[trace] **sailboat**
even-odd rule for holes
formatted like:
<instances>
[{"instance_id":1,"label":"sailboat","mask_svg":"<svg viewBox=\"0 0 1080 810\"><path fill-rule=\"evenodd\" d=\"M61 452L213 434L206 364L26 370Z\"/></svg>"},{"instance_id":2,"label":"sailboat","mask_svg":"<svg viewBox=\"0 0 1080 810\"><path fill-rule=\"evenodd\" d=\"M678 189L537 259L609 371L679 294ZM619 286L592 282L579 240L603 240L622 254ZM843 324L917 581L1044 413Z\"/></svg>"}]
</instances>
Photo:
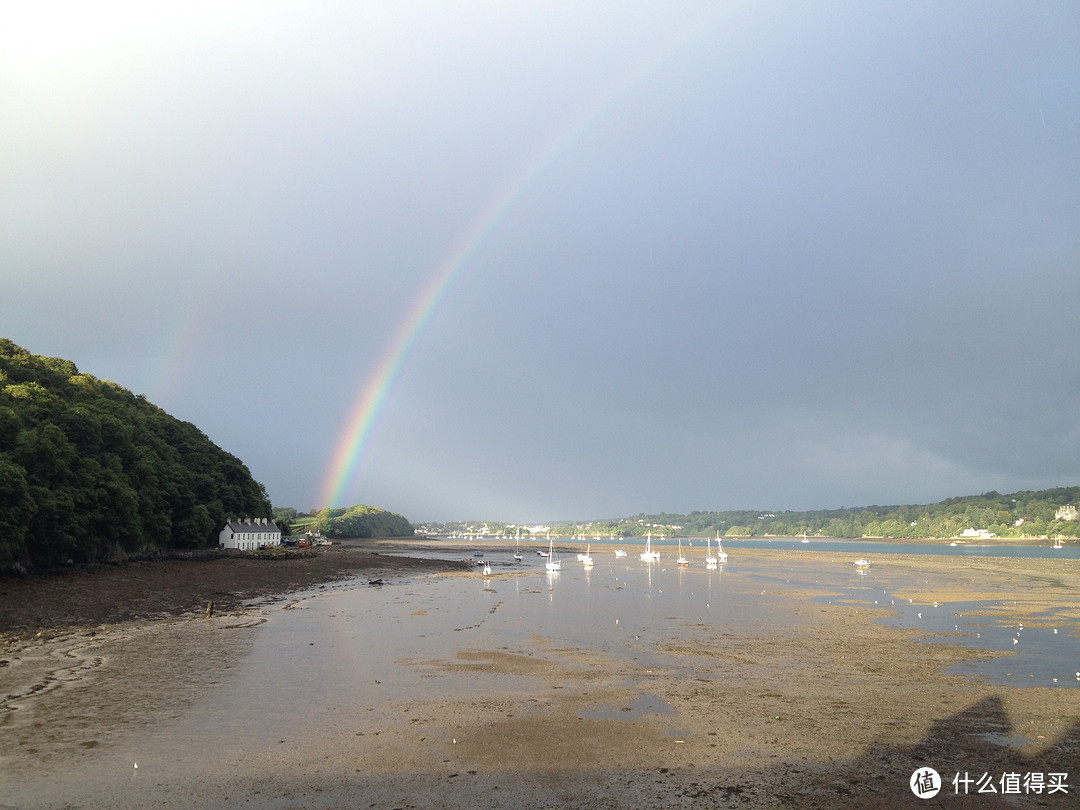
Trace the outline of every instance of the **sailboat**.
<instances>
[{"instance_id":1,"label":"sailboat","mask_svg":"<svg viewBox=\"0 0 1080 810\"><path fill-rule=\"evenodd\" d=\"M677 559L677 564L680 566L686 566L689 564L689 560L683 555L681 541L681 537L679 540L679 555Z\"/></svg>"},{"instance_id":2,"label":"sailboat","mask_svg":"<svg viewBox=\"0 0 1080 810\"><path fill-rule=\"evenodd\" d=\"M523 558L523 557L520 551L520 527L518 527L516 537L516 550L513 556L516 561L520 562Z\"/></svg>"},{"instance_id":3,"label":"sailboat","mask_svg":"<svg viewBox=\"0 0 1080 810\"><path fill-rule=\"evenodd\" d=\"M705 559L706 566L710 568L714 568L717 566L718 560L711 552L711 540L707 537L707 555Z\"/></svg>"},{"instance_id":4,"label":"sailboat","mask_svg":"<svg viewBox=\"0 0 1080 810\"><path fill-rule=\"evenodd\" d=\"M579 558L583 564L585 568L590 568L594 566L594 561L591 555L591 544L589 544L586 553L582 555L579 555Z\"/></svg>"},{"instance_id":5,"label":"sailboat","mask_svg":"<svg viewBox=\"0 0 1080 810\"><path fill-rule=\"evenodd\" d=\"M553 547L553 540L549 539L549 548L547 555L548 559L544 566L549 573L559 571L561 568L561 564L555 554Z\"/></svg>"},{"instance_id":6,"label":"sailboat","mask_svg":"<svg viewBox=\"0 0 1080 810\"><path fill-rule=\"evenodd\" d=\"M718 550L716 555L719 563L725 563L728 558L728 554L721 548L721 543L719 535L717 539L718 543Z\"/></svg>"},{"instance_id":7,"label":"sailboat","mask_svg":"<svg viewBox=\"0 0 1080 810\"><path fill-rule=\"evenodd\" d=\"M650 562L659 560L660 556L660 552L651 550L651 530L647 536L646 548L644 552L639 555L640 560Z\"/></svg>"}]
</instances>

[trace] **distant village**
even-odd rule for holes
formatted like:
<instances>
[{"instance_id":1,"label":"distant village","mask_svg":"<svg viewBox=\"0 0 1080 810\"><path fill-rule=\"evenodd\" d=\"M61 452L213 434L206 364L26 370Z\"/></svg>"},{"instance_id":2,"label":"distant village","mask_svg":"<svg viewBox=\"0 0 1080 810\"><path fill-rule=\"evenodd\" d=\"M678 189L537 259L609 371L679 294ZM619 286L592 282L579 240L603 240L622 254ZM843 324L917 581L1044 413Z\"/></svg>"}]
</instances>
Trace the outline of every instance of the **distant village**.
<instances>
[{"instance_id":1,"label":"distant village","mask_svg":"<svg viewBox=\"0 0 1080 810\"><path fill-rule=\"evenodd\" d=\"M665 536L710 536L715 533L727 537L762 537L795 536L883 538L892 537L931 537L956 540L1037 539L1047 536L1045 524L1051 512L1043 512L1041 521L1030 517L1017 517L1010 522L1013 530L1002 533L1010 523L997 523L991 528L969 524L964 528L959 515L947 531L927 532L920 518L904 519L904 532L880 533L874 530L884 526L877 511L861 513L874 516L864 527L869 531L844 533L829 531L841 525L835 511L831 513L694 513L689 516L664 515L651 518L639 517L610 521L532 525L484 521L419 524L415 527L417 534L453 538L517 538L554 537L598 540L643 537L648 533ZM1073 503L1056 507L1052 519L1059 524L1076 524L1080 519L1080 508ZM728 516L744 521L756 521L756 525L738 525L732 520L720 519ZM901 507L900 510L918 510L922 507ZM677 518L673 522L656 518ZM797 520L805 520L802 526L797 525ZM1029 534L1024 526L1033 527ZM861 510L847 510L853 514ZM813 525L815 517L820 525Z\"/></svg>"},{"instance_id":2,"label":"distant village","mask_svg":"<svg viewBox=\"0 0 1080 810\"><path fill-rule=\"evenodd\" d=\"M1055 515L1055 520L1067 522L1076 521L1080 518L1080 509L1074 505L1065 505L1056 510ZM986 529L978 529L970 528L964 530L958 537L964 539L992 539L998 536ZM1013 523L1017 527L1021 527L1025 522L1025 518L1019 518Z\"/></svg>"}]
</instances>

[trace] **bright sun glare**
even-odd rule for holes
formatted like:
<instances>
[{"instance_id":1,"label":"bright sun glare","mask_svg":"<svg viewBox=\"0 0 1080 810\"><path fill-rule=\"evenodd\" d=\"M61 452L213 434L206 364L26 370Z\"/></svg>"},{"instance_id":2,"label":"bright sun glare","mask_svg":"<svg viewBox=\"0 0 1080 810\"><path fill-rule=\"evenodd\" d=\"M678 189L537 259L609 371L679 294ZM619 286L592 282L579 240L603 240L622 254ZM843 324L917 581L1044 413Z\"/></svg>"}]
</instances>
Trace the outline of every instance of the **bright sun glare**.
<instances>
[{"instance_id":1,"label":"bright sun glare","mask_svg":"<svg viewBox=\"0 0 1080 810\"><path fill-rule=\"evenodd\" d=\"M0 50L6 62L30 68L39 68L80 59L100 50L107 50L135 34L147 15L145 8L151 4L127 3L44 2L44 3L11 3L3 13L0 28Z\"/></svg>"},{"instance_id":2,"label":"bright sun glare","mask_svg":"<svg viewBox=\"0 0 1080 810\"><path fill-rule=\"evenodd\" d=\"M8 3L0 13L0 64L26 71L62 70L85 61L122 59L133 50L151 49L196 31L216 28L234 18L254 10L250 3L190 2L179 4L156 3L143 0L121 0L117 2L86 2L82 0L46 0L34 3Z\"/></svg>"}]
</instances>

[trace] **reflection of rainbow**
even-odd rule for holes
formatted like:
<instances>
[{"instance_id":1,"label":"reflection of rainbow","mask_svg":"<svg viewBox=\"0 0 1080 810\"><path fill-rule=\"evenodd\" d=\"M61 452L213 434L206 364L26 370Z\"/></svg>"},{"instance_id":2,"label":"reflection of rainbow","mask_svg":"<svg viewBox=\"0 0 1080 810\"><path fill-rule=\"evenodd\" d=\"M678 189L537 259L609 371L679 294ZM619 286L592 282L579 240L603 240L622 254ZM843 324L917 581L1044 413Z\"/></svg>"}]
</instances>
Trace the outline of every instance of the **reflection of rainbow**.
<instances>
[{"instance_id":1,"label":"reflection of rainbow","mask_svg":"<svg viewBox=\"0 0 1080 810\"><path fill-rule=\"evenodd\" d=\"M409 354L454 280L483 241L540 173L578 136L607 109L637 83L690 43L703 35L723 16L728 16L742 4L732 3L699 20L670 38L629 72L592 97L568 123L554 133L508 179L502 190L490 200L457 239L439 263L388 343L374 371L368 378L350 414L322 486L318 502L323 507L338 505L363 458L372 432L383 405Z\"/></svg>"}]
</instances>

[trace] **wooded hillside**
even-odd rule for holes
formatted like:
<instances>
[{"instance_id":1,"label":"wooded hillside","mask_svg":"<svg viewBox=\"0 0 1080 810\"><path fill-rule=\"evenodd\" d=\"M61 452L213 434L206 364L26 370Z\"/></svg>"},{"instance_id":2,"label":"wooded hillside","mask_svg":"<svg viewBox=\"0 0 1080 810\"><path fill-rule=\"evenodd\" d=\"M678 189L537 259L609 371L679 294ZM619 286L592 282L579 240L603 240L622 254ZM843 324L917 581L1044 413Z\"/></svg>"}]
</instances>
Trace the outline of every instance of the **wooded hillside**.
<instances>
[{"instance_id":1,"label":"wooded hillside","mask_svg":"<svg viewBox=\"0 0 1080 810\"><path fill-rule=\"evenodd\" d=\"M415 533L409 521L401 515L375 507L364 505L356 505L346 508L321 509L316 516L316 525L324 535L334 538L361 538L411 536Z\"/></svg>"},{"instance_id":2,"label":"wooded hillside","mask_svg":"<svg viewBox=\"0 0 1080 810\"><path fill-rule=\"evenodd\" d=\"M858 538L948 538L960 536L967 530L981 530L1002 539L1080 537L1080 521L1062 517L1062 508L1080 503L1080 487L1062 487L1054 489L1003 494L993 491L979 495L955 497L934 504L877 506L800 512L784 511L694 512L688 515L637 515L635 521L673 523L694 534L710 534L717 531L727 536L801 535Z\"/></svg>"},{"instance_id":3,"label":"wooded hillside","mask_svg":"<svg viewBox=\"0 0 1080 810\"><path fill-rule=\"evenodd\" d=\"M71 361L34 355L5 339L0 339L0 571L19 565L50 565L67 561L86 562L168 547L194 548L216 545L218 532L228 516L272 516L266 492L240 460L218 447L194 425L178 420L145 399L116 384L80 372Z\"/></svg>"}]
</instances>

